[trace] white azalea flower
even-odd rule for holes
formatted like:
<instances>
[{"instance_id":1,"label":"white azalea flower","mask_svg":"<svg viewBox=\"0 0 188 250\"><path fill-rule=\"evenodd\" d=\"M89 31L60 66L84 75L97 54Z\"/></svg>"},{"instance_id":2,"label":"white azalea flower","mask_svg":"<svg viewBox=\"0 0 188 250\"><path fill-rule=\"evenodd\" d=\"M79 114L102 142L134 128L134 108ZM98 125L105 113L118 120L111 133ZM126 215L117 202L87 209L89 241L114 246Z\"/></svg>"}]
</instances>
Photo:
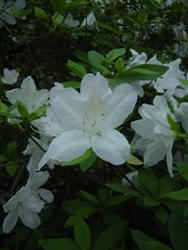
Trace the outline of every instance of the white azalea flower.
<instances>
[{"instance_id":1,"label":"white azalea flower","mask_svg":"<svg viewBox=\"0 0 188 250\"><path fill-rule=\"evenodd\" d=\"M26 4L24 0L19 0L13 1L9 0L7 1L1 0L0 3L0 11L1 9L0 18L0 28L2 27L4 23L11 24L9 25L14 25L16 22L15 15L14 17L11 11L11 7L14 6L19 10L17 11L19 11L25 8Z\"/></svg>"},{"instance_id":2,"label":"white azalea flower","mask_svg":"<svg viewBox=\"0 0 188 250\"><path fill-rule=\"evenodd\" d=\"M132 49L130 49L130 51L132 55L132 58L131 56L130 61L126 67L127 69L137 66L141 64L145 64L147 60L147 56L145 52L143 52L140 54L136 51Z\"/></svg>"},{"instance_id":3,"label":"white azalea flower","mask_svg":"<svg viewBox=\"0 0 188 250\"><path fill-rule=\"evenodd\" d=\"M73 19L73 18L72 14L68 14L64 21L64 23L68 25L70 27L76 27L80 24L79 20Z\"/></svg>"},{"instance_id":4,"label":"white azalea flower","mask_svg":"<svg viewBox=\"0 0 188 250\"><path fill-rule=\"evenodd\" d=\"M119 132L115 128L122 124L125 119L132 111L135 105L137 98L136 93L129 84L120 84L112 93L105 78L98 73L96 76L92 74L88 74L82 79L80 93L71 88L67 88L61 89L56 93L51 102L51 107L60 125L65 132L63 132L52 141L48 149L39 164L39 169L51 159L61 162L65 162L70 161L84 154L88 149L92 148L96 155L106 161L115 165L119 165L125 162L130 157L130 145L124 136Z\"/></svg>"},{"instance_id":5,"label":"white azalea flower","mask_svg":"<svg viewBox=\"0 0 188 250\"><path fill-rule=\"evenodd\" d=\"M81 25L82 26L87 26L85 25L89 26L94 25L92 24L97 23L96 17L95 16L93 12L92 12L90 13L89 13L85 19L83 21Z\"/></svg>"},{"instance_id":6,"label":"white azalea flower","mask_svg":"<svg viewBox=\"0 0 188 250\"><path fill-rule=\"evenodd\" d=\"M38 122L39 122L39 125L44 133L49 136L53 136L56 137L64 132L63 128L62 128L57 119L58 119L55 115L52 109L49 106L46 111L46 117L41 117Z\"/></svg>"},{"instance_id":7,"label":"white azalea flower","mask_svg":"<svg viewBox=\"0 0 188 250\"><path fill-rule=\"evenodd\" d=\"M40 196L45 202L50 203L52 202L54 197L51 191L47 190L43 188L38 188L41 186L46 182L49 177L49 173L48 171L42 172L43 171L36 172L36 168L34 167L28 167L27 165L27 168L29 172L29 178L25 187L29 188L30 189L32 194L37 198Z\"/></svg>"},{"instance_id":8,"label":"white azalea flower","mask_svg":"<svg viewBox=\"0 0 188 250\"><path fill-rule=\"evenodd\" d=\"M16 83L17 81L17 79L19 75L18 71L17 73L15 69L11 70L10 70L6 68L5 69L4 67L3 72L4 77L1 78L1 81L6 84L12 85Z\"/></svg>"},{"instance_id":9,"label":"white azalea flower","mask_svg":"<svg viewBox=\"0 0 188 250\"><path fill-rule=\"evenodd\" d=\"M3 209L8 214L4 220L3 225L3 231L8 234L13 229L17 222L18 218L20 218L24 224L28 227L33 229L37 228L40 224L40 219L38 215L41 211L46 203L51 203L53 200L53 194L48 190L39 187L46 182L49 177L48 171L42 172L36 172L36 167L27 166L29 173L29 178L26 185L19 190L7 203L3 205Z\"/></svg>"},{"instance_id":10,"label":"white azalea flower","mask_svg":"<svg viewBox=\"0 0 188 250\"><path fill-rule=\"evenodd\" d=\"M6 92L6 97L8 98L9 102L13 104L16 103L16 100L19 100L26 105L26 107L29 113L31 113L40 107L42 107L45 103L47 100L49 96L49 92L47 89L37 90L36 91L36 86L34 81L31 76L29 76L23 81L21 85L21 89L17 88Z\"/></svg>"},{"instance_id":11,"label":"white azalea flower","mask_svg":"<svg viewBox=\"0 0 188 250\"><path fill-rule=\"evenodd\" d=\"M38 215L38 214L42 209L44 207L44 203L41 199L36 197L31 193L30 189L26 187L22 187L7 203L3 205L4 212L8 213L8 214L4 220L3 225L3 231L6 233L10 233L10 232L16 224L18 219L19 217L25 225L33 229L37 228L40 224L40 219Z\"/></svg>"},{"instance_id":12,"label":"white azalea flower","mask_svg":"<svg viewBox=\"0 0 188 250\"><path fill-rule=\"evenodd\" d=\"M133 56L129 59L129 63L126 65L125 69L129 69L133 67L137 66L141 64L145 64L147 59L147 56L145 52L143 52L140 54L136 51L132 49L130 49L130 51L132 55ZM142 85L146 84L145 83L145 81L133 81L132 80L131 85L133 88L141 98L142 96L143 98L144 92Z\"/></svg>"},{"instance_id":13,"label":"white azalea flower","mask_svg":"<svg viewBox=\"0 0 188 250\"><path fill-rule=\"evenodd\" d=\"M179 58L176 60L172 62L164 64L157 60L156 55L146 62L148 63L146 64L152 64L168 66L169 68L162 76L157 78L157 79L152 81L153 88L154 87L157 91L159 93L164 93L164 90L175 89L180 83L178 79L179 78L185 78L184 73L184 72L179 69L179 66L181 62L181 59Z\"/></svg>"},{"instance_id":14,"label":"white azalea flower","mask_svg":"<svg viewBox=\"0 0 188 250\"><path fill-rule=\"evenodd\" d=\"M140 108L139 112L142 118L141 120L136 121L132 122L131 127L142 137L136 141L136 145L139 149L144 150L144 163L146 167L152 166L156 164L160 161L164 159L166 154L167 165L169 174L173 177L172 167L173 169L172 162L172 152L171 152L174 141L176 137L176 133L173 131L171 129L167 119L167 113L175 120L176 120L174 116L171 112L164 97L162 96L156 96L154 99L154 105L143 104Z\"/></svg>"}]
</instances>

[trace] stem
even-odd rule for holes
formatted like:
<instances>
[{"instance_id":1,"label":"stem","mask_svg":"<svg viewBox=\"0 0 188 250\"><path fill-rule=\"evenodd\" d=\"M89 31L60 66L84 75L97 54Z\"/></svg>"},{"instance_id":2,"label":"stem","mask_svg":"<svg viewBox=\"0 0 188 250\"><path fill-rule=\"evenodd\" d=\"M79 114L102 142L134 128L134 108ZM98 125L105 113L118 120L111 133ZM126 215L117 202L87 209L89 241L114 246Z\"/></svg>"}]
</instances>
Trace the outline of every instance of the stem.
<instances>
[{"instance_id":1,"label":"stem","mask_svg":"<svg viewBox=\"0 0 188 250\"><path fill-rule=\"evenodd\" d=\"M32 140L33 140L34 143L44 152L46 152L39 144L27 131L24 131L28 137Z\"/></svg>"},{"instance_id":2,"label":"stem","mask_svg":"<svg viewBox=\"0 0 188 250\"><path fill-rule=\"evenodd\" d=\"M122 175L130 184L133 188L137 190L142 196L145 196L143 192L142 194L142 190L141 192L130 180L119 167L116 166L117 169Z\"/></svg>"}]
</instances>

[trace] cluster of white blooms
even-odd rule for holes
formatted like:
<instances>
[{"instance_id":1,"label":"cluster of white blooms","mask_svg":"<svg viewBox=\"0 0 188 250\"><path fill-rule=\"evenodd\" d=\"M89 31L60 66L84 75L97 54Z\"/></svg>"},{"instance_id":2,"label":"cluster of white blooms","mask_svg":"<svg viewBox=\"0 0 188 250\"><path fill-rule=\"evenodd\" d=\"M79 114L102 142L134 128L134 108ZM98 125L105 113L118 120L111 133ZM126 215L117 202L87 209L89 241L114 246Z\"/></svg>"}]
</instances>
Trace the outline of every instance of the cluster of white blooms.
<instances>
[{"instance_id":1,"label":"cluster of white blooms","mask_svg":"<svg viewBox=\"0 0 188 250\"><path fill-rule=\"evenodd\" d=\"M145 94L144 93L142 86L145 85L149 84L155 88L158 93L163 93L167 90L170 90L172 94L176 96L181 98L187 95L188 93L188 88L179 81L178 79L186 79L185 73L179 69L180 63L181 63L181 59L179 58L172 62L163 64L159 61L157 60L157 56L155 55L150 59L147 62L147 56L144 52L140 54L139 54L134 50L130 49L132 56L130 63L125 67L127 68L131 68L138 65L143 64L148 64L163 65L168 67L169 68L166 72L166 73L156 79L151 79L151 81L135 81L131 83L133 87L141 97Z\"/></svg>"},{"instance_id":2,"label":"cluster of white blooms","mask_svg":"<svg viewBox=\"0 0 188 250\"><path fill-rule=\"evenodd\" d=\"M40 224L40 219L38 214L43 208L45 204L53 201L53 195L50 191L38 187L42 186L46 182L49 176L48 171L43 172L41 171L37 172L38 163L42 157L44 153L42 149L47 150L51 138L41 135L41 139L33 138L33 140L29 139L29 143L26 149L23 153L25 155L31 155L31 156L27 165L27 169L29 172L29 178L25 186L20 189L3 207L4 211L8 214L3 223L3 232L8 233L13 229L17 222L19 217L25 225L33 229L38 227ZM11 104L15 104L17 100L21 101L26 107L29 113L33 112L40 107L44 105L49 97L49 91L44 89L42 90L37 90L35 83L32 77L27 77L22 83L20 88L15 89L6 92L6 96ZM15 71L8 71L4 70L4 77L9 84L17 80L17 76ZM8 121L12 124L22 122L17 119L12 119L8 118ZM17 109L15 109L11 112L19 117L20 115ZM53 168L54 164L51 162L49 162L49 167ZM42 147L40 149L38 145ZM10 77L8 80L8 75Z\"/></svg>"},{"instance_id":3,"label":"cluster of white blooms","mask_svg":"<svg viewBox=\"0 0 188 250\"><path fill-rule=\"evenodd\" d=\"M97 21L95 16L93 12L90 12L83 21L81 25L82 26L91 26L95 24L97 29ZM79 20L73 18L72 14L68 14L64 21L64 23L68 25L70 27L76 27L80 25L80 24Z\"/></svg>"},{"instance_id":4,"label":"cluster of white blooms","mask_svg":"<svg viewBox=\"0 0 188 250\"><path fill-rule=\"evenodd\" d=\"M69 162L85 154L90 149L101 159L114 165L120 165L127 161L130 157L131 146L123 134L116 130L132 112L137 101L137 94L142 97L144 93L142 86L146 85L156 90L157 94L153 101L153 105L145 103L139 108L140 120L132 121L131 126L136 134L132 144L143 157L145 167L150 167L155 165L166 157L167 168L170 176L173 176L173 157L172 150L175 140L178 136L178 130L173 129L169 119L175 124L180 125L188 134L188 103L184 101L177 101L177 96L183 98L188 95L188 87L180 82L178 79L186 80L185 73L179 69L180 59L164 64L158 61L156 55L147 61L147 56L144 52L140 54L131 49L132 56L126 65L125 70L141 64L152 64L169 66L164 76L155 79L151 79L149 85L147 81L135 81L130 84L124 83L119 85L112 91L107 80L100 73L94 74L86 74L82 79L79 92L72 88L65 88L62 84L55 82L53 88L49 91L45 89L41 90L37 90L34 81L31 76L27 77L21 84L21 88L14 89L6 92L6 96L11 104L15 104L17 100L24 104L29 114L35 111L44 105L47 105L46 114L38 119L31 122L34 129L38 131L40 138L31 137L28 142L28 146L23 152L24 155L30 155L27 167L29 174L29 178L26 185L19 190L3 207L5 212L9 213L4 221L3 228L4 232L9 233L15 225L19 216L25 225L31 228L35 228L41 223L38 214L43 208L46 203L52 202L53 196L51 192L47 190L39 188L48 179L49 175L47 171L41 173L40 169L46 164L52 169L54 165ZM13 70L13 76L10 81L4 72L4 78L10 83L14 82L17 76ZM20 122L17 118L9 118L8 121L14 124ZM20 115L19 110L16 108L11 112L19 117ZM136 177L137 172L127 176L131 178Z\"/></svg>"},{"instance_id":5,"label":"cluster of white blooms","mask_svg":"<svg viewBox=\"0 0 188 250\"><path fill-rule=\"evenodd\" d=\"M32 166L27 168L29 172L29 178L25 186L20 189L7 203L3 205L3 209L8 214L4 220L3 225L3 232L8 233L13 229L17 222L19 217L23 223L27 226L33 229L37 228L40 224L40 219L38 215L44 207L46 203L51 203L53 200L53 194L48 190L39 187L46 182L49 177L48 171L43 172L41 171L37 172L36 168Z\"/></svg>"}]
</instances>

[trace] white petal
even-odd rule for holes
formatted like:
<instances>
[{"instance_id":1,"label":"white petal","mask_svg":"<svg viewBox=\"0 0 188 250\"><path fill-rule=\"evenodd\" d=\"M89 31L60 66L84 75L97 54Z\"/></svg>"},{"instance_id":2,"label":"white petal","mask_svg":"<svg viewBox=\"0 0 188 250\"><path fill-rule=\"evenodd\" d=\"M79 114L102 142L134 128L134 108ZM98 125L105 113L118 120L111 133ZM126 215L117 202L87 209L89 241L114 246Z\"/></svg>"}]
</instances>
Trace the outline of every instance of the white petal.
<instances>
[{"instance_id":1,"label":"white petal","mask_svg":"<svg viewBox=\"0 0 188 250\"><path fill-rule=\"evenodd\" d=\"M35 190L41 186L46 182L49 177L49 175L48 171L42 172L36 172L36 168L34 167L28 169L30 174L29 178L27 182L26 187L28 187L32 190Z\"/></svg>"},{"instance_id":2,"label":"white petal","mask_svg":"<svg viewBox=\"0 0 188 250\"><path fill-rule=\"evenodd\" d=\"M23 206L22 206L20 215L19 216L23 223L28 227L32 229L33 229L37 228L40 224L40 219L37 213L32 211L31 211L25 207Z\"/></svg>"},{"instance_id":3,"label":"white petal","mask_svg":"<svg viewBox=\"0 0 188 250\"><path fill-rule=\"evenodd\" d=\"M59 163L66 162L70 161L77 158L82 155L91 147L91 143L89 140L89 136L84 133L83 131L75 130L71 130L63 133L52 141L49 147L47 152L45 153L43 157L39 163L38 168L39 169L44 165L51 159L53 160L57 160Z\"/></svg>"},{"instance_id":4,"label":"white petal","mask_svg":"<svg viewBox=\"0 0 188 250\"><path fill-rule=\"evenodd\" d=\"M166 154L166 148L163 143L158 136L157 140L156 140L148 146L144 154L144 164L147 166L152 166L156 164L160 161L163 160Z\"/></svg>"},{"instance_id":5,"label":"white petal","mask_svg":"<svg viewBox=\"0 0 188 250\"><path fill-rule=\"evenodd\" d=\"M122 134L115 130L110 130L112 131L104 131L101 135L97 135L92 138L92 142L93 144L92 146L93 150L96 154L96 155L105 161L109 162L114 165L119 165L124 163L130 156L130 146L128 142L124 136Z\"/></svg>"},{"instance_id":6,"label":"white petal","mask_svg":"<svg viewBox=\"0 0 188 250\"><path fill-rule=\"evenodd\" d=\"M3 222L3 232L8 233L10 233L12 229L13 229L17 222L18 218L18 211L16 208L15 210L11 210L7 216L5 218Z\"/></svg>"},{"instance_id":7,"label":"white petal","mask_svg":"<svg viewBox=\"0 0 188 250\"><path fill-rule=\"evenodd\" d=\"M22 92L21 90L17 88L18 89L14 89L6 92L6 96L11 104L13 104L17 101L15 100L18 100L22 101L22 96L23 98Z\"/></svg>"},{"instance_id":8,"label":"white petal","mask_svg":"<svg viewBox=\"0 0 188 250\"><path fill-rule=\"evenodd\" d=\"M62 89L59 89L59 90L55 95L51 103L51 106L56 117L61 126L62 127L67 126L68 129L82 129L83 127L83 118L85 107L83 100L81 98L80 94L75 90L71 88L66 88Z\"/></svg>"},{"instance_id":9,"label":"white petal","mask_svg":"<svg viewBox=\"0 0 188 250\"><path fill-rule=\"evenodd\" d=\"M168 171L171 177L173 177L174 176L173 171L173 167L172 162L173 164L172 150L173 142L167 149L166 157L167 163L167 165Z\"/></svg>"},{"instance_id":10,"label":"white petal","mask_svg":"<svg viewBox=\"0 0 188 250\"><path fill-rule=\"evenodd\" d=\"M34 98L35 103L33 111L40 107L42 107L45 103L49 97L49 91L47 89L44 89L36 91L35 95L33 96Z\"/></svg>"},{"instance_id":11,"label":"white petal","mask_svg":"<svg viewBox=\"0 0 188 250\"><path fill-rule=\"evenodd\" d=\"M25 92L34 93L36 92L36 86L34 81L32 77L30 76L28 76L21 84L21 89L25 91Z\"/></svg>"},{"instance_id":12,"label":"white petal","mask_svg":"<svg viewBox=\"0 0 188 250\"><path fill-rule=\"evenodd\" d=\"M108 129L112 129L117 127L122 124L127 117L132 112L137 100L137 95L136 93L130 85L126 84L122 84L115 88L115 89L109 97L105 107L104 108L104 116L106 116L106 120L105 125Z\"/></svg>"},{"instance_id":13,"label":"white petal","mask_svg":"<svg viewBox=\"0 0 188 250\"><path fill-rule=\"evenodd\" d=\"M81 82L81 85L80 90L82 99L85 101L89 100L91 103L91 98L94 103L96 99L97 100L102 100L111 93L111 91L108 85L108 83L106 79L98 73L97 75L90 74L86 74L83 78Z\"/></svg>"},{"instance_id":14,"label":"white petal","mask_svg":"<svg viewBox=\"0 0 188 250\"><path fill-rule=\"evenodd\" d=\"M26 207L31 211L39 213L43 208L45 203L39 198L37 192L36 195L33 195L31 190L29 188L25 187L24 186L24 191L21 198L20 204L24 205Z\"/></svg>"},{"instance_id":15,"label":"white petal","mask_svg":"<svg viewBox=\"0 0 188 250\"><path fill-rule=\"evenodd\" d=\"M18 203L21 199L22 196L24 192L24 187L22 187L15 195L11 197L7 203L3 205L3 208L6 213L12 210L15 210Z\"/></svg>"},{"instance_id":16,"label":"white petal","mask_svg":"<svg viewBox=\"0 0 188 250\"><path fill-rule=\"evenodd\" d=\"M39 194L42 199L48 203L51 203L53 201L54 197L51 191L44 189L38 189Z\"/></svg>"},{"instance_id":17,"label":"white petal","mask_svg":"<svg viewBox=\"0 0 188 250\"><path fill-rule=\"evenodd\" d=\"M138 134L142 137L145 138L149 138L151 139L158 135L154 135L153 130L155 126L155 124L152 120L146 119L140 119L142 120L138 120L131 123L131 128L135 130L137 134Z\"/></svg>"}]
</instances>

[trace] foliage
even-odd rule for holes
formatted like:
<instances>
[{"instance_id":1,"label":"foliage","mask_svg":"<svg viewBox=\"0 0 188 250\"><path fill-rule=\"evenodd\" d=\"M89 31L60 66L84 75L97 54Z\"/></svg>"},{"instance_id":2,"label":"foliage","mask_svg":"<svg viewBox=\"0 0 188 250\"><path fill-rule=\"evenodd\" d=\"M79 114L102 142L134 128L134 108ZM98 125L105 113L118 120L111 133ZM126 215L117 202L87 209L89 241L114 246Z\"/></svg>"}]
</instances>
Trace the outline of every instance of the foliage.
<instances>
[{"instance_id":1,"label":"foliage","mask_svg":"<svg viewBox=\"0 0 188 250\"><path fill-rule=\"evenodd\" d=\"M106 250L130 249L153 250L187 249L188 219L188 53L188 6L186 1L144 0L88 0L8 1L0 3L0 40L1 53L0 64L2 72L0 86L0 122L1 136L0 158L1 202L2 206L1 221L1 250L17 249ZM84 141L77 141L77 136L73 137L71 146L68 139L58 141L64 134L77 129L80 119L82 132L93 131L88 137L91 144L83 153L77 154L84 146ZM94 137L100 139L110 131L109 141L100 142L100 151L96 146L98 142ZM110 121L104 126L103 110ZM105 97L100 95L105 87L109 92ZM81 102L86 109L86 113L81 113ZM114 134L118 137L120 148L116 142ZM116 164L118 158L125 160ZM69 152L61 153L69 147ZM109 160L104 157L109 153ZM98 130L92 130L97 125ZM61 159L62 154L65 160Z\"/></svg>"}]
</instances>

